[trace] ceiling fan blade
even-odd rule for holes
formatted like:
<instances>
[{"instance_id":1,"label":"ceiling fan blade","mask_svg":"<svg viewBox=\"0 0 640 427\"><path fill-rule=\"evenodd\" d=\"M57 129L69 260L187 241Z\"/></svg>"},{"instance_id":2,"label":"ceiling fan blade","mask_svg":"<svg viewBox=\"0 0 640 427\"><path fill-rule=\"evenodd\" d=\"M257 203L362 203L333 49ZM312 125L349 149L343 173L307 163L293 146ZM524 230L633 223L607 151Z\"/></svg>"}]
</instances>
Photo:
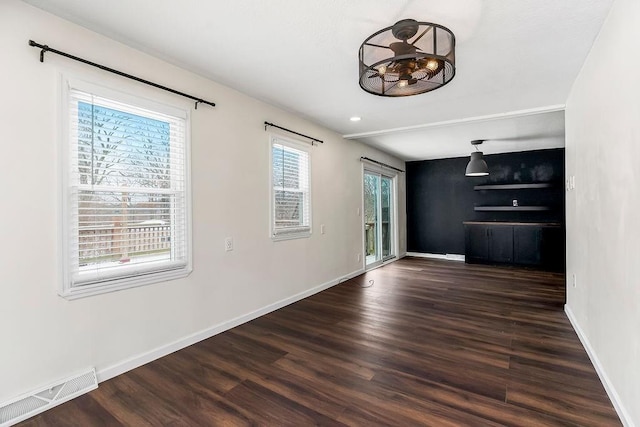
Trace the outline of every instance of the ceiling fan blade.
<instances>
[{"instance_id":1,"label":"ceiling fan blade","mask_svg":"<svg viewBox=\"0 0 640 427\"><path fill-rule=\"evenodd\" d=\"M386 66L386 70L385 74L392 73L398 73L399 69L399 68L401 65L399 62L395 61L390 61Z\"/></svg>"},{"instance_id":2,"label":"ceiling fan blade","mask_svg":"<svg viewBox=\"0 0 640 427\"><path fill-rule=\"evenodd\" d=\"M384 80L385 80L385 75L388 73L394 73L395 71L393 67L393 64L395 64L395 61L389 61L388 63L379 65L377 69L372 67L372 71L375 70L377 71L368 76L368 78L371 78L378 77ZM384 67L384 71L382 72L379 70Z\"/></svg>"}]
</instances>

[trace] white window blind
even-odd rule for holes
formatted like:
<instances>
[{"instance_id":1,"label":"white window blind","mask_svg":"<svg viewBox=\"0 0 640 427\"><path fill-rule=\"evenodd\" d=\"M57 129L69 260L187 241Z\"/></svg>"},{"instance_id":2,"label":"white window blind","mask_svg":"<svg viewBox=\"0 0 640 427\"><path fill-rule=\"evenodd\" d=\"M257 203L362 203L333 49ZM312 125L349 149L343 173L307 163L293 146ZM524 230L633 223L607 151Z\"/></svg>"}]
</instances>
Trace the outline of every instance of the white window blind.
<instances>
[{"instance_id":1,"label":"white window blind","mask_svg":"<svg viewBox=\"0 0 640 427\"><path fill-rule=\"evenodd\" d=\"M271 136L271 149L272 171L271 177L272 189L272 237L275 239L304 237L309 235L311 231L310 169L310 154L306 147L301 146L280 137Z\"/></svg>"},{"instance_id":2,"label":"white window blind","mask_svg":"<svg viewBox=\"0 0 640 427\"><path fill-rule=\"evenodd\" d=\"M64 293L69 294L101 288L108 290L139 285L171 278L171 272L183 271L189 266L189 246L187 181L186 115L172 115L131 105L81 90L71 88L68 92L68 123L65 229L67 250Z\"/></svg>"}]
</instances>

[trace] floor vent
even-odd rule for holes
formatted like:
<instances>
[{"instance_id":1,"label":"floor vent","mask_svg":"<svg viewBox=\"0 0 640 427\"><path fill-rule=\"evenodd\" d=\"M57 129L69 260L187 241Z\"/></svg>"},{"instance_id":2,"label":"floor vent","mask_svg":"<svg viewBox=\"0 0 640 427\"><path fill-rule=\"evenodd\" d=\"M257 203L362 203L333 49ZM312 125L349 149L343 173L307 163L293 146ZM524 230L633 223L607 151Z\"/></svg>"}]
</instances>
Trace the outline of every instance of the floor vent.
<instances>
[{"instance_id":1,"label":"floor vent","mask_svg":"<svg viewBox=\"0 0 640 427\"><path fill-rule=\"evenodd\" d=\"M455 254L448 254L448 252L445 256L447 260L463 261L464 263L465 259L465 255Z\"/></svg>"},{"instance_id":2,"label":"floor vent","mask_svg":"<svg viewBox=\"0 0 640 427\"><path fill-rule=\"evenodd\" d=\"M98 386L95 370L91 370L55 383L31 393L12 400L6 403L0 404L0 427L8 427L44 411L97 388Z\"/></svg>"}]
</instances>

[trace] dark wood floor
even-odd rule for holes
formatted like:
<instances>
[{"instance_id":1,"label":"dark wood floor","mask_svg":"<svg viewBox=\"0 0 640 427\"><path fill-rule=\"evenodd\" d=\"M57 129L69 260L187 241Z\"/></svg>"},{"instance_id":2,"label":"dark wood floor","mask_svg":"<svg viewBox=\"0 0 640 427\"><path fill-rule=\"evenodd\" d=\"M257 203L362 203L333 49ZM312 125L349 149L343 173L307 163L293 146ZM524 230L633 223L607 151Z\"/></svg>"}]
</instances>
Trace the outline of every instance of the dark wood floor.
<instances>
[{"instance_id":1,"label":"dark wood floor","mask_svg":"<svg viewBox=\"0 0 640 427\"><path fill-rule=\"evenodd\" d=\"M466 265L458 262L405 258L103 383L98 389L25 422L29 426L76 426L121 425L133 426L284 425L300 426L311 425L547 426L560 425L598 426L621 425L588 358L563 311L564 298L563 275L510 268Z\"/></svg>"}]
</instances>

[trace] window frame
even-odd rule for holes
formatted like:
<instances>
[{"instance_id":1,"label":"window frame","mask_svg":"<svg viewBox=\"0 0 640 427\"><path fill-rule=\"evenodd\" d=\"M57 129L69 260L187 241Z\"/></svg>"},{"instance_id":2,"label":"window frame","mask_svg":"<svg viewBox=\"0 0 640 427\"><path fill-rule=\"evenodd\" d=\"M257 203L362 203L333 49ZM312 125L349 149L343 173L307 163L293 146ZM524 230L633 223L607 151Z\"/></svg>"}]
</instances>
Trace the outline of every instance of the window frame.
<instances>
[{"instance_id":1,"label":"window frame","mask_svg":"<svg viewBox=\"0 0 640 427\"><path fill-rule=\"evenodd\" d=\"M306 238L310 237L312 233L312 155L310 145L296 139L285 137L279 134L271 133L269 137L269 191L270 225L269 230L272 241L279 241ZM304 226L300 226L298 230L288 230L283 227L276 227L275 208L275 199L276 189L274 188L273 171L273 165L274 161L273 152L274 145L281 145L288 148L306 153L308 160L308 177L306 197L308 201L308 225Z\"/></svg>"},{"instance_id":2,"label":"window frame","mask_svg":"<svg viewBox=\"0 0 640 427\"><path fill-rule=\"evenodd\" d=\"M171 105L151 99L142 95L140 91L129 86L123 87L127 92L95 83L86 78L60 73L60 103L58 122L60 126L58 149L59 161L59 238L61 277L57 292L60 296L70 300L187 277L192 271L192 233L191 170L190 109L178 104ZM111 274L87 284L73 284L74 274L78 269L72 263L72 248L78 253L77 242L72 240L71 217L78 212L69 205L72 198L71 167L75 166L72 157L72 139L75 134L71 127L71 114L70 101L74 90L92 94L114 102L149 110L161 114L177 117L184 120L184 194L184 211L185 239L184 243L185 261L177 263L163 262L154 267L137 268L132 265L123 265L120 274Z\"/></svg>"}]
</instances>

